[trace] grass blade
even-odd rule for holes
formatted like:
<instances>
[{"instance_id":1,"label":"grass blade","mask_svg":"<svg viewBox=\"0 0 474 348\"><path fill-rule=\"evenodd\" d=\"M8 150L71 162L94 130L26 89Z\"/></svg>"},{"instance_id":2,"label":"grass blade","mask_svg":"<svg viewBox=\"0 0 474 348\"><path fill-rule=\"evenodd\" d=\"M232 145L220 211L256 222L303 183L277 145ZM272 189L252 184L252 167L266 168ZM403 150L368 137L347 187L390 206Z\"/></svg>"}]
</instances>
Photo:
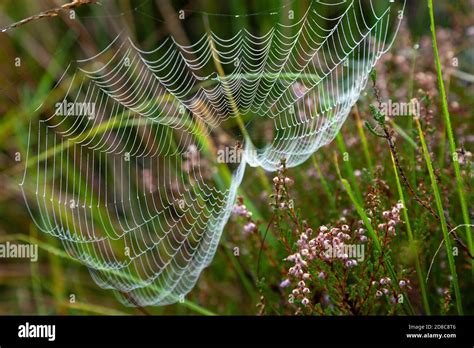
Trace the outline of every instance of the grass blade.
<instances>
[{"instance_id":1,"label":"grass blade","mask_svg":"<svg viewBox=\"0 0 474 348\"><path fill-rule=\"evenodd\" d=\"M419 119L415 118L416 125L422 146L423 154L427 165L431 183L431 185L434 195L442 230L445 243L452 280L452 284L454 289L456 302L457 313L462 316L463 311L460 291L453 252L445 215L438 185L436 179L430 155L429 154L424 136L421 127Z\"/></svg>"},{"instance_id":2,"label":"grass blade","mask_svg":"<svg viewBox=\"0 0 474 348\"><path fill-rule=\"evenodd\" d=\"M411 250L412 254L415 255L415 266L418 278L422 300L424 310L426 314L430 315L431 313L427 294L426 290L426 286L423 272L421 267L420 262L417 245L416 244L407 211L406 204L403 191L395 161L392 153L391 156L395 178L400 199L403 205L402 211L406 226Z\"/></svg>"},{"instance_id":3,"label":"grass blade","mask_svg":"<svg viewBox=\"0 0 474 348\"><path fill-rule=\"evenodd\" d=\"M432 37L433 47L437 73L438 82L441 98L443 116L446 128L446 131L450 146L450 150L453 157L453 165L455 173L457 189L459 197L463 219L465 226L466 237L468 246L472 255L474 253L474 249L470 226L471 223L464 193L464 186L459 164L457 158L456 145L452 128L448 106L446 93L444 85L438 48L437 44L435 20L434 21L433 0L428 0L429 13L430 19L430 26ZM473 275L474 273L474 259L471 264Z\"/></svg>"}]
</instances>

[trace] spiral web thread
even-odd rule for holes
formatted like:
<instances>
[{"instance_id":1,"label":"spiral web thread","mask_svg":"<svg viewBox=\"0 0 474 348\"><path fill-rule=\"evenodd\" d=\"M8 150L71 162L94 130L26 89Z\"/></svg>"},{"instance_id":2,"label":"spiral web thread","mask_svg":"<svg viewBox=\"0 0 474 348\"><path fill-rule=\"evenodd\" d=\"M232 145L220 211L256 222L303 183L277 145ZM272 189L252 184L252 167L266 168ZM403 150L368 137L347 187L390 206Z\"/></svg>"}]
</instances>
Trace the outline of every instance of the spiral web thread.
<instances>
[{"instance_id":1,"label":"spiral web thread","mask_svg":"<svg viewBox=\"0 0 474 348\"><path fill-rule=\"evenodd\" d=\"M284 158L288 167L297 166L334 138L366 84L369 73L381 55L390 48L394 35L389 35L389 21L398 29L401 13L391 1L386 1L382 11L369 1L356 0L324 5L338 10L332 18L322 16L311 3L303 17L290 25L278 24L260 37L244 29L231 37L221 37L210 29L191 45L181 45L170 35L156 49L145 51L120 35L98 55L78 62L74 73L62 75L69 87L66 95L50 116L30 126L30 139L36 135L37 146L30 146L27 165L21 185L31 216L41 230L60 239L68 253L86 265L96 283L104 288L114 289L119 299L126 305L163 305L180 301L193 288L201 272L212 260L231 210L247 164L274 172ZM272 139L260 148L254 145L247 129L242 130L244 146L238 166L234 169L215 160L217 139L238 121L249 130L263 121L272 125Z\"/></svg>"}]
</instances>

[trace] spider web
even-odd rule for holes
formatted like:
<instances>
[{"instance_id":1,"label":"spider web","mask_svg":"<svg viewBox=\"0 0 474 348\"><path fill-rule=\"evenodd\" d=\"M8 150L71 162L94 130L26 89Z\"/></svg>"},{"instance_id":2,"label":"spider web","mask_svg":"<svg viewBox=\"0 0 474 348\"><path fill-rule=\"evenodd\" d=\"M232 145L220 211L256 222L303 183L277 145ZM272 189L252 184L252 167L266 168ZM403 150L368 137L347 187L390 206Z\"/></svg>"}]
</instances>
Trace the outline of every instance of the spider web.
<instances>
[{"instance_id":1,"label":"spider web","mask_svg":"<svg viewBox=\"0 0 474 348\"><path fill-rule=\"evenodd\" d=\"M125 305L163 305L180 301L193 288L201 272L212 260L233 205L247 165L275 172L284 158L288 167L297 166L334 138L366 84L369 73L381 55L389 49L402 16L391 0L375 6L371 1L353 0L333 4L313 0L302 17L289 24L278 23L260 37L244 27L232 36L220 36L209 27L192 45L182 45L170 35L151 51L142 49L121 34L96 56L77 62L73 72L66 70L60 82L68 86L66 97L56 103L54 113L30 127L30 141L36 135L37 144L30 144L27 164L21 185L26 203L34 221L42 231L60 239L69 255L86 264L96 284L113 290ZM222 145L235 144L236 138L243 143L238 164L222 163L215 158ZM332 17L322 16L320 6L331 8ZM272 134L263 134L262 125L270 129Z\"/></svg>"}]
</instances>

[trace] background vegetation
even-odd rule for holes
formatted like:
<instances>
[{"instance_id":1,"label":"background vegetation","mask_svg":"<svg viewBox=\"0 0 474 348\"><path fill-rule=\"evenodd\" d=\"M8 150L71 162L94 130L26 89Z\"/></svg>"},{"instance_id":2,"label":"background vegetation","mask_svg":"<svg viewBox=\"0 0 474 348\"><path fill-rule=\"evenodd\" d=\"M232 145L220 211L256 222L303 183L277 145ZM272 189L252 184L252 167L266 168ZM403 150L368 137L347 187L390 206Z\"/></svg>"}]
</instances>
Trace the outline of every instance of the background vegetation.
<instances>
[{"instance_id":1,"label":"background vegetation","mask_svg":"<svg viewBox=\"0 0 474 348\"><path fill-rule=\"evenodd\" d=\"M72 20L65 14L35 21L0 34L0 241L34 242L40 245L39 263L0 259L0 314L223 314L474 314L473 272L471 259L463 246L471 243L469 227L461 227L448 235L453 228L473 221L472 150L474 139L474 1L436 0L434 8L439 56L433 54L429 12L426 1L408 1L406 16L394 47L377 65L377 74L353 110L336 141L320 150L302 166L265 175L267 183L263 188L257 171L247 171L236 212L226 227L214 262L203 273L196 287L187 297L185 302L165 307L125 308L106 290L102 290L92 281L86 268L68 257L55 239L39 233L30 218L18 185L24 166L14 160L15 152L26 153L29 120L44 117L35 110L72 60L91 55L123 29L144 47L152 47L170 31L180 35L176 27L167 27L163 20L170 12L167 1L104 0L101 5L88 5L77 8L77 18ZM305 236L335 238L325 233L326 229L348 234L351 241L364 241L363 235L367 235L367 261L349 266L345 261L329 262L317 258L308 263L302 275L290 270L296 263L294 255L304 249ZM192 41L196 26L202 26L202 9L214 13L240 14L258 12L290 5L300 17L308 2L250 1L172 1L173 9L186 8L191 15L180 24ZM0 3L0 27L62 4L58 1L11 0ZM411 116L379 118L376 99L406 102L415 97L422 105L419 121ZM258 33L273 26L272 19L241 18ZM367 121L389 132L380 138L363 125ZM450 262L443 240L447 240L460 251ZM443 71L445 96L438 82L438 67ZM233 30L230 24L222 21L222 35ZM17 56L22 60L21 68L14 67ZM76 294L76 303L69 302L69 294ZM252 212L251 218L242 205ZM236 246L240 253L234 256Z\"/></svg>"}]
</instances>

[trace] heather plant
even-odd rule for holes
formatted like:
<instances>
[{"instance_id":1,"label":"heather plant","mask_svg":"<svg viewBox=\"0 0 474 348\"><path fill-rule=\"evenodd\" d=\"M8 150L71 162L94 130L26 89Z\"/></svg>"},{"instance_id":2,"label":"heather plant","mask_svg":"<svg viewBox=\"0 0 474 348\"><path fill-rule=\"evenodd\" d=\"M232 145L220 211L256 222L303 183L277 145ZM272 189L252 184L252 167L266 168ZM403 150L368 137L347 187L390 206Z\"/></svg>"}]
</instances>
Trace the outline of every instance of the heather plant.
<instances>
[{"instance_id":1,"label":"heather plant","mask_svg":"<svg viewBox=\"0 0 474 348\"><path fill-rule=\"evenodd\" d=\"M372 192L367 195L369 208L367 212L370 217L370 222L382 242L383 253L375 252L372 241L367 237L364 222L355 216L345 216L331 224L311 227L301 213L291 195L292 178L288 177L283 161L281 168L273 179L274 191L271 196L274 222L271 227L281 235L280 242L288 256L283 259L287 267L283 273L279 287L283 290L282 294L286 297L287 310L296 314L341 315L394 314L402 311L400 307L404 300L404 294L399 290L410 290L410 269L401 269L394 280L387 275L385 259L390 254L392 240L397 234L397 227L401 222L400 213L404 206L399 202L388 210L380 211L380 206L377 201L378 185L377 181L368 189ZM248 217L242 198L233 212ZM252 221L244 225L244 234L248 228L248 224L254 225Z\"/></svg>"}]
</instances>

